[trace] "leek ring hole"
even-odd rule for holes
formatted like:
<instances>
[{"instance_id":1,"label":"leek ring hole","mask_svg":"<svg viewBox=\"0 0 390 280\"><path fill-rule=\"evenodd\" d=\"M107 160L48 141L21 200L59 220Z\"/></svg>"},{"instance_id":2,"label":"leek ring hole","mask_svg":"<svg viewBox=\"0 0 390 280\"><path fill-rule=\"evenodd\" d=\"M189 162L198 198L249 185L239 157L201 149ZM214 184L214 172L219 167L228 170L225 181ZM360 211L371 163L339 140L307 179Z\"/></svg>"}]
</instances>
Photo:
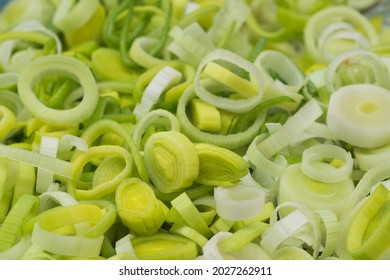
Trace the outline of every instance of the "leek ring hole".
<instances>
[{"instance_id":1,"label":"leek ring hole","mask_svg":"<svg viewBox=\"0 0 390 280\"><path fill-rule=\"evenodd\" d=\"M48 75L43 78L39 81L34 81L32 87L33 91L38 99L46 106L53 109L65 109L63 106L64 101L72 91L80 87L79 83L76 78L70 77L54 76ZM78 97L78 100L75 100L76 106L78 102L82 102Z\"/></svg>"},{"instance_id":2,"label":"leek ring hole","mask_svg":"<svg viewBox=\"0 0 390 280\"><path fill-rule=\"evenodd\" d=\"M357 63L359 62L354 62L348 59L343 62L336 70L340 80L341 84L344 86L352 84L368 83L372 84L375 83L376 77L372 67L377 67L380 65L366 65L368 64L363 62Z\"/></svg>"},{"instance_id":3,"label":"leek ring hole","mask_svg":"<svg viewBox=\"0 0 390 280\"><path fill-rule=\"evenodd\" d=\"M375 102L371 101L372 102L367 101L369 102L363 102L359 104L358 104L357 108L359 113L363 115L369 115L374 113L378 111L380 106L380 105Z\"/></svg>"}]
</instances>

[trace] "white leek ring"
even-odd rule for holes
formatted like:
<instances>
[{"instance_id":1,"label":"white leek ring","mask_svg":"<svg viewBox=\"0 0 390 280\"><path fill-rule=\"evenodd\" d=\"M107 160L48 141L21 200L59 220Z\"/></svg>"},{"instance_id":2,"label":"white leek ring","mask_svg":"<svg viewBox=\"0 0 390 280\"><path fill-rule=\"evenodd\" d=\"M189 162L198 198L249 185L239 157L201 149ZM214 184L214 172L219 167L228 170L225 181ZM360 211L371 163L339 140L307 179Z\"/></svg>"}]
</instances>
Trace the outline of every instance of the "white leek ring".
<instances>
[{"instance_id":1,"label":"white leek ring","mask_svg":"<svg viewBox=\"0 0 390 280\"><path fill-rule=\"evenodd\" d=\"M334 92L331 96L328 108L327 117L327 123L332 133L339 139L352 145L364 148L374 148L382 146L390 142L390 125L388 121L390 118L390 112L386 104L390 104L390 91L384 88L375 85L367 84L356 84L343 87Z\"/></svg>"}]
</instances>

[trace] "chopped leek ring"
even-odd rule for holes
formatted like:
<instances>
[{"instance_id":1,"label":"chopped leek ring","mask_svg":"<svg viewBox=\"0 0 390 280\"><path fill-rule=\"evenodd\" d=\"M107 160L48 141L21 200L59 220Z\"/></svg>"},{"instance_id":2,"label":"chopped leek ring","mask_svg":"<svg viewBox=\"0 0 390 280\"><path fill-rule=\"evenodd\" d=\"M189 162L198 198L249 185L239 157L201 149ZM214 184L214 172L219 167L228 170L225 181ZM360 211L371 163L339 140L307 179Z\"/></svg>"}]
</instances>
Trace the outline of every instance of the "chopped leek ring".
<instances>
[{"instance_id":1,"label":"chopped leek ring","mask_svg":"<svg viewBox=\"0 0 390 280\"><path fill-rule=\"evenodd\" d=\"M142 138L146 132L147 128L153 125L159 125L163 126L167 130L180 131L180 124L178 120L175 115L174 115L168 111L161 109L157 109L150 112L143 117L136 125L132 133L135 144L139 150L143 150L142 144Z\"/></svg>"},{"instance_id":2,"label":"chopped leek ring","mask_svg":"<svg viewBox=\"0 0 390 280\"><path fill-rule=\"evenodd\" d=\"M173 68L169 66L165 66L158 72L148 85L143 93L141 103L136 104L132 114L136 115L138 121L144 117L152 108L158 100L163 92L173 86L180 81L182 76L180 72Z\"/></svg>"},{"instance_id":3,"label":"chopped leek ring","mask_svg":"<svg viewBox=\"0 0 390 280\"><path fill-rule=\"evenodd\" d=\"M192 117L195 127L202 131L213 132L218 132L221 128L221 115L217 108L199 99L192 99L191 104L191 111Z\"/></svg>"},{"instance_id":4,"label":"chopped leek ring","mask_svg":"<svg viewBox=\"0 0 390 280\"><path fill-rule=\"evenodd\" d=\"M287 96L293 99L293 102L285 102L276 106L288 110L296 110L304 97L298 93L304 82L304 78L302 73L288 57L280 52L271 50L265 50L260 53L253 64L260 69L264 73L266 86L267 89L264 94L264 100L267 100L281 96ZM270 70L278 74L281 80L271 77Z\"/></svg>"},{"instance_id":5,"label":"chopped leek ring","mask_svg":"<svg viewBox=\"0 0 390 280\"><path fill-rule=\"evenodd\" d=\"M201 131L193 125L187 116L186 110L187 104L195 97L194 86L188 87L180 98L177 110L177 118L179 119L181 126L181 131L194 142L210 143L221 147L229 149L233 149L238 148L250 143L255 136L258 135L259 130L263 123L265 118L265 114L259 113L252 125L247 128L246 131L232 134L223 135L210 133Z\"/></svg>"},{"instance_id":6,"label":"chopped leek ring","mask_svg":"<svg viewBox=\"0 0 390 280\"><path fill-rule=\"evenodd\" d=\"M0 105L0 140L4 138L15 128L16 122L16 118L14 114L11 110L6 107L2 105Z\"/></svg>"},{"instance_id":7,"label":"chopped leek ring","mask_svg":"<svg viewBox=\"0 0 390 280\"><path fill-rule=\"evenodd\" d=\"M54 174L51 172L41 168L38 168L37 171L36 188L36 192L40 194L41 194L47 191L49 187L53 182L54 178ZM40 149L40 154L41 154L55 158L57 155L59 141L58 138L49 137L45 136L42 136L41 140Z\"/></svg>"},{"instance_id":8,"label":"chopped leek ring","mask_svg":"<svg viewBox=\"0 0 390 280\"><path fill-rule=\"evenodd\" d=\"M347 179L352 173L353 163L352 155L341 147L334 145L325 144L315 145L308 148L303 152L302 159L302 163L301 167L304 174L314 180L326 183L335 183L340 182ZM341 161L341 167L337 167L334 169L329 169L317 168L316 163L319 163L326 159L330 159L337 160Z\"/></svg>"},{"instance_id":9,"label":"chopped leek ring","mask_svg":"<svg viewBox=\"0 0 390 280\"><path fill-rule=\"evenodd\" d=\"M207 185L224 186L231 186L238 182L239 180L249 172L249 163L237 154L227 149L210 144L204 143L197 143L195 146L199 159L199 174L195 181L201 184Z\"/></svg>"},{"instance_id":10,"label":"chopped leek ring","mask_svg":"<svg viewBox=\"0 0 390 280\"><path fill-rule=\"evenodd\" d=\"M390 126L387 120L390 116L390 113L386 106L390 101L390 91L384 88L375 85L367 84L355 84L342 87L333 93L329 103L327 115L327 123L332 133L339 139L352 145L364 148L376 148L389 143L390 139Z\"/></svg>"},{"instance_id":11,"label":"chopped leek ring","mask_svg":"<svg viewBox=\"0 0 390 280\"><path fill-rule=\"evenodd\" d=\"M381 57L372 52L364 50L358 49L344 52L331 61L326 71L326 87L332 92L344 86L351 84L360 84L367 83L390 89L390 82L388 78L389 70Z\"/></svg>"},{"instance_id":12,"label":"chopped leek ring","mask_svg":"<svg viewBox=\"0 0 390 280\"><path fill-rule=\"evenodd\" d=\"M227 251L233 251L238 250L245 246L247 244L251 242L255 239L263 234L265 230L269 227L269 224L257 221L258 222L254 222L247 225L243 228L234 232L232 236L229 237L225 240L220 243L220 247Z\"/></svg>"},{"instance_id":13,"label":"chopped leek ring","mask_svg":"<svg viewBox=\"0 0 390 280\"><path fill-rule=\"evenodd\" d=\"M331 59L320 49L326 47L323 45L318 45L319 37L326 31L326 27L330 25L336 17L339 22L348 22L353 26L352 35L352 41L355 41L355 36L363 35L368 41L370 46L378 44L378 36L375 30L367 18L366 18L357 11L348 7L335 6L322 9L309 19L304 29L304 41L306 48L313 60L321 62L325 62ZM338 46L336 53L337 54L345 50L341 45L335 45ZM340 39L345 40L346 36L344 32ZM356 28L362 28L362 33L358 32ZM352 44L352 48L354 48L355 44ZM351 49L350 44L347 48Z\"/></svg>"},{"instance_id":14,"label":"chopped leek ring","mask_svg":"<svg viewBox=\"0 0 390 280\"><path fill-rule=\"evenodd\" d=\"M155 235L142 237L135 237L131 239L134 251L139 260L189 260L193 259L197 256L198 252L196 245L196 243L189 239L180 235L163 233L156 233Z\"/></svg>"},{"instance_id":15,"label":"chopped leek ring","mask_svg":"<svg viewBox=\"0 0 390 280\"><path fill-rule=\"evenodd\" d=\"M77 199L98 199L108 194L113 193L121 182L131 174L133 166L131 156L127 150L119 146L107 145L102 145L100 146L95 146L90 148L87 152L77 155L72 164L72 168L73 180L67 183L67 191ZM124 164L116 165L122 170L114 170L115 175L111 174L104 180L101 182L97 181L93 182L92 188L88 189L80 189L77 182L81 177L83 171L83 167L91 160L102 158L106 158L114 156L115 160L119 160Z\"/></svg>"},{"instance_id":16,"label":"chopped leek ring","mask_svg":"<svg viewBox=\"0 0 390 280\"><path fill-rule=\"evenodd\" d=\"M192 228L186 225L173 224L171 228L170 227L169 232L182 235L183 236L191 240L192 240L202 248L208 241L208 239Z\"/></svg>"},{"instance_id":17,"label":"chopped leek ring","mask_svg":"<svg viewBox=\"0 0 390 280\"><path fill-rule=\"evenodd\" d=\"M254 186L249 186L238 183L231 187L216 187L214 190L214 195L215 197L217 214L221 217L227 219L235 221L249 219L255 217L261 213L264 208L265 198L265 194L263 190Z\"/></svg>"},{"instance_id":18,"label":"chopped leek ring","mask_svg":"<svg viewBox=\"0 0 390 280\"><path fill-rule=\"evenodd\" d=\"M200 63L194 78L194 88L197 96L201 99L209 103L218 108L227 110L228 111L236 113L244 113L256 107L262 100L264 92L264 78L261 72L251 63L235 53L221 49L216 49L204 57ZM217 96L210 92L205 83L201 81L201 74L204 69L209 63L218 60L225 61L237 66L249 72L250 81L257 90L254 96L251 92L250 97L242 99L231 99L220 96ZM239 87L233 80L234 88Z\"/></svg>"},{"instance_id":19,"label":"chopped leek ring","mask_svg":"<svg viewBox=\"0 0 390 280\"><path fill-rule=\"evenodd\" d=\"M156 188L163 193L167 193L185 189L191 186L198 176L199 172L199 158L194 144L182 133L175 131L166 131L153 134L146 142L144 150L144 159L147 170L151 180Z\"/></svg>"},{"instance_id":20,"label":"chopped leek ring","mask_svg":"<svg viewBox=\"0 0 390 280\"><path fill-rule=\"evenodd\" d=\"M389 190L381 183L370 195L359 208L353 218L348 231L346 241L346 248L353 258L358 259L379 259L383 253L385 253L390 245L389 239L388 238L390 230L390 212L388 211L390 203L389 197Z\"/></svg>"},{"instance_id":21,"label":"chopped leek ring","mask_svg":"<svg viewBox=\"0 0 390 280\"><path fill-rule=\"evenodd\" d=\"M184 61L194 66L198 66L203 57L207 55L210 52L216 48L206 33L198 23L194 23L187 27L182 30L179 26L174 26L170 31L169 35L173 40L167 48L171 52L177 56Z\"/></svg>"},{"instance_id":22,"label":"chopped leek ring","mask_svg":"<svg viewBox=\"0 0 390 280\"><path fill-rule=\"evenodd\" d=\"M43 249L51 253L56 254L68 256L83 257L90 257L99 256L104 237L103 235L96 238L91 238L80 236L70 236L58 234L45 230L40 227L39 223L36 223L32 232L31 240L33 244L37 245Z\"/></svg>"},{"instance_id":23,"label":"chopped leek ring","mask_svg":"<svg viewBox=\"0 0 390 280\"><path fill-rule=\"evenodd\" d=\"M116 191L115 200L117 207L118 214L122 221L130 230L138 235L153 235L158 231L165 220L167 210L165 205L162 204L156 197L152 189L149 185L137 178L131 178L123 181L118 187Z\"/></svg>"},{"instance_id":24,"label":"chopped leek ring","mask_svg":"<svg viewBox=\"0 0 390 280\"><path fill-rule=\"evenodd\" d=\"M186 224L207 238L211 237L213 234L200 214L198 210L185 192L184 192L173 200L171 202L172 207L177 211Z\"/></svg>"},{"instance_id":25,"label":"chopped leek ring","mask_svg":"<svg viewBox=\"0 0 390 280\"><path fill-rule=\"evenodd\" d=\"M56 27L65 32L74 30L81 27L92 17L99 5L99 0L81 0L76 3L75 4L75 0L62 0L59 4L54 15L53 22Z\"/></svg>"},{"instance_id":26,"label":"chopped leek ring","mask_svg":"<svg viewBox=\"0 0 390 280\"><path fill-rule=\"evenodd\" d=\"M312 99L297 111L295 114L291 116L281 128L276 131L263 141L257 144L257 148L268 158L274 155L289 144L293 142L299 136L311 125L315 122L315 120L321 116L323 112L317 101Z\"/></svg>"},{"instance_id":27,"label":"chopped leek ring","mask_svg":"<svg viewBox=\"0 0 390 280\"><path fill-rule=\"evenodd\" d=\"M98 100L98 94L95 79L89 69L82 63L76 59L64 56L54 55L50 55L39 58L35 60L25 67L20 75L18 83L18 87L20 98L23 103L30 112L42 120L46 123L56 125L73 125L81 122L88 118L93 112ZM32 89L39 80L47 75L65 75L79 82L84 91L84 95L82 101L74 108L67 110L58 110L47 107L39 101Z\"/></svg>"},{"instance_id":28,"label":"chopped leek ring","mask_svg":"<svg viewBox=\"0 0 390 280\"><path fill-rule=\"evenodd\" d=\"M348 201L354 190L354 185L352 179L346 177L344 180L336 182L328 183L316 181L306 176L302 171L302 164L299 163L288 166L280 178L278 195L279 199L279 203L290 201L301 203L312 210L330 209L334 211L339 218L346 207L346 201ZM335 169L328 166L321 165L325 172L326 171L332 172Z\"/></svg>"},{"instance_id":29,"label":"chopped leek ring","mask_svg":"<svg viewBox=\"0 0 390 280\"><path fill-rule=\"evenodd\" d=\"M22 236L22 227L23 223L35 216L38 210L39 202L38 196L30 195L27 194L22 196L12 208L6 217L0 228L0 252L7 250L14 246Z\"/></svg>"}]
</instances>

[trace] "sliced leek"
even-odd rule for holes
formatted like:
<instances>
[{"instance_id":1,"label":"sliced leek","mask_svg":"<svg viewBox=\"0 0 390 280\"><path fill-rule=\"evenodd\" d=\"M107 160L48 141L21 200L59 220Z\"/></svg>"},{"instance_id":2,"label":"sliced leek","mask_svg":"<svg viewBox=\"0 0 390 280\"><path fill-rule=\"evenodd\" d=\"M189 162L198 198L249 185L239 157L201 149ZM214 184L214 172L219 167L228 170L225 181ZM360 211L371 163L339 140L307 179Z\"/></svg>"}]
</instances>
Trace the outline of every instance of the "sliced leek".
<instances>
[{"instance_id":1,"label":"sliced leek","mask_svg":"<svg viewBox=\"0 0 390 280\"><path fill-rule=\"evenodd\" d=\"M364 148L376 148L389 143L390 139L390 127L387 120L390 116L390 114L385 105L390 101L390 91L384 88L370 84L355 84L342 87L333 93L330 100L327 115L327 124L334 135L339 139L352 145Z\"/></svg>"},{"instance_id":2,"label":"sliced leek","mask_svg":"<svg viewBox=\"0 0 390 280\"><path fill-rule=\"evenodd\" d=\"M144 159L147 170L151 180L156 188L163 193L167 193L185 189L191 186L198 176L199 172L199 158L194 144L182 133L175 131L167 131L153 134L148 140L145 145L144 152Z\"/></svg>"}]
</instances>

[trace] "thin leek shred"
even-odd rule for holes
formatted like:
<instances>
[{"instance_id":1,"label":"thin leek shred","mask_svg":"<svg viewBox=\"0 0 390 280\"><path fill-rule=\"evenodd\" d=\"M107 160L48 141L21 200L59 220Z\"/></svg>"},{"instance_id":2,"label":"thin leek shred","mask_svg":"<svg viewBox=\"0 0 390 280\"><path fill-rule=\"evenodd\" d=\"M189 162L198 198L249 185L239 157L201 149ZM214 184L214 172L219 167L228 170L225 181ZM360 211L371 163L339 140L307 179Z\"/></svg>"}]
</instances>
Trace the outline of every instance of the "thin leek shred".
<instances>
[{"instance_id":1,"label":"thin leek shred","mask_svg":"<svg viewBox=\"0 0 390 280\"><path fill-rule=\"evenodd\" d=\"M389 229L390 127L389 123L390 53L385 1L325 1L223 0L213 1L51 0L10 0L0 14L0 259L45 260L194 260L313 260L390 259Z\"/></svg>"}]
</instances>

